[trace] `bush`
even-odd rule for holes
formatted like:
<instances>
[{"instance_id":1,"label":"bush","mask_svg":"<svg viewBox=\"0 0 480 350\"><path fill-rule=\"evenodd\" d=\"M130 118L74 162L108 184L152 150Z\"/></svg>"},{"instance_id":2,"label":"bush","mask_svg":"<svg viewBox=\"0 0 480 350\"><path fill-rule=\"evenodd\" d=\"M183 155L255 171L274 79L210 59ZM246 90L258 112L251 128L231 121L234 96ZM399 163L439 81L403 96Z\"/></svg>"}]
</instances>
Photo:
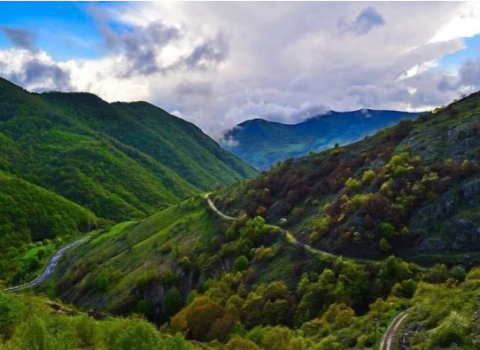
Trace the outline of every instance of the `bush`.
<instances>
[{"instance_id":1,"label":"bush","mask_svg":"<svg viewBox=\"0 0 480 350\"><path fill-rule=\"evenodd\" d=\"M392 248L388 241L384 238L382 238L379 243L379 246L381 250L385 252L389 252L391 249Z\"/></svg>"},{"instance_id":2,"label":"bush","mask_svg":"<svg viewBox=\"0 0 480 350\"><path fill-rule=\"evenodd\" d=\"M347 189L347 190L352 192L358 190L361 184L360 181L357 180L353 178L350 178L346 181L345 186Z\"/></svg>"},{"instance_id":3,"label":"bush","mask_svg":"<svg viewBox=\"0 0 480 350\"><path fill-rule=\"evenodd\" d=\"M381 224L381 231L383 238L384 238L389 241L392 239L395 233L395 227L389 223L388 222Z\"/></svg>"},{"instance_id":4,"label":"bush","mask_svg":"<svg viewBox=\"0 0 480 350\"><path fill-rule=\"evenodd\" d=\"M248 267L249 263L248 259L245 256L241 255L243 256L239 256L234 262L233 266L233 270L236 272L241 272L245 271Z\"/></svg>"},{"instance_id":5,"label":"bush","mask_svg":"<svg viewBox=\"0 0 480 350\"><path fill-rule=\"evenodd\" d=\"M367 184L372 183L376 176L374 171L372 170L366 170L363 174L362 178L362 182Z\"/></svg>"},{"instance_id":6,"label":"bush","mask_svg":"<svg viewBox=\"0 0 480 350\"><path fill-rule=\"evenodd\" d=\"M455 311L452 311L448 317L444 319L442 323L436 328L432 331L427 343L431 346L447 347L455 343L458 346L463 344L466 340L466 336L468 325L468 321L463 317Z\"/></svg>"},{"instance_id":7,"label":"bush","mask_svg":"<svg viewBox=\"0 0 480 350\"><path fill-rule=\"evenodd\" d=\"M133 349L140 350L152 350L156 349L160 350L160 345L159 347L160 339L159 334L153 325L145 321L136 320L132 321L120 335L116 343L115 350L129 350Z\"/></svg>"}]
</instances>

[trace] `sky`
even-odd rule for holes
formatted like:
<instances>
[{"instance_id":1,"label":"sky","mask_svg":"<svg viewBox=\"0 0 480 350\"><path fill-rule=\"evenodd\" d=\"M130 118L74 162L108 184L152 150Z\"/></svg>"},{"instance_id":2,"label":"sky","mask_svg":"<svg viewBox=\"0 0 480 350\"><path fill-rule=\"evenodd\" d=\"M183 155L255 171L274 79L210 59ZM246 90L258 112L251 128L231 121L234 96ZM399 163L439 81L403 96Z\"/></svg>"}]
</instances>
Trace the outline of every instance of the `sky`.
<instances>
[{"instance_id":1,"label":"sky","mask_svg":"<svg viewBox=\"0 0 480 350\"><path fill-rule=\"evenodd\" d=\"M260 118L287 123L296 123L329 110L345 111L365 108L422 111L444 105L461 96L480 89L480 2L343 2L107 2L93 3L71 2L0 2L0 75L31 91L89 91L108 101L148 101L171 113L194 123L219 141L224 131L247 119Z\"/></svg>"}]
</instances>

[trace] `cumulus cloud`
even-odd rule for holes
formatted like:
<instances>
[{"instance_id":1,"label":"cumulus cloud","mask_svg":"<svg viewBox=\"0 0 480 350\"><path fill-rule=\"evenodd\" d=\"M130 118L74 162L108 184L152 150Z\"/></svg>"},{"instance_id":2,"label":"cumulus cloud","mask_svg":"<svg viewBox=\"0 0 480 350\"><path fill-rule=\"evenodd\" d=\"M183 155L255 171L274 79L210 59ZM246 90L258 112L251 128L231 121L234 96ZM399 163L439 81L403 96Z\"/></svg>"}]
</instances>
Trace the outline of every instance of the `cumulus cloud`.
<instances>
[{"instance_id":1,"label":"cumulus cloud","mask_svg":"<svg viewBox=\"0 0 480 350\"><path fill-rule=\"evenodd\" d=\"M0 71L4 77L12 81L17 84L36 92L57 90L58 91L73 91L75 90L71 83L71 79L70 72L67 67L54 61L52 58L45 53L39 53L21 49L11 49L7 50L0 50Z\"/></svg>"},{"instance_id":2,"label":"cumulus cloud","mask_svg":"<svg viewBox=\"0 0 480 350\"><path fill-rule=\"evenodd\" d=\"M386 24L381 14L373 7L367 7L360 12L353 20L345 18L346 17L341 18L338 23L338 28L342 33L346 33L350 32L359 35L365 35L373 29L380 26Z\"/></svg>"},{"instance_id":3,"label":"cumulus cloud","mask_svg":"<svg viewBox=\"0 0 480 350\"><path fill-rule=\"evenodd\" d=\"M380 2L369 5L357 2L337 3L330 2L320 3L201 3L189 2L167 3L151 3L104 4L89 8L102 42L103 54L100 58L57 61L39 48L35 51L25 49L0 49L0 75L10 78L30 89L65 89L92 92L107 100L147 100L196 124L211 135L221 139L224 131L245 120L260 117L286 123L296 123L331 109L341 111L366 108L420 111L442 105L480 86L478 62L472 59L456 70L442 68L442 58L465 47L464 37L480 34L480 6L475 3L424 3ZM468 15L468 24L458 27L459 19Z\"/></svg>"},{"instance_id":4,"label":"cumulus cloud","mask_svg":"<svg viewBox=\"0 0 480 350\"><path fill-rule=\"evenodd\" d=\"M187 57L185 61L186 65L192 68L206 69L211 63L215 64L224 61L227 57L229 48L223 33L219 33L216 38L210 40L196 47L191 54Z\"/></svg>"},{"instance_id":5,"label":"cumulus cloud","mask_svg":"<svg viewBox=\"0 0 480 350\"><path fill-rule=\"evenodd\" d=\"M25 29L20 28L16 28L4 26L0 26L0 30L9 40L13 45L19 48L26 49L31 51L35 50L35 36L29 31Z\"/></svg>"},{"instance_id":6,"label":"cumulus cloud","mask_svg":"<svg viewBox=\"0 0 480 350\"><path fill-rule=\"evenodd\" d=\"M115 72L119 77L129 78L135 75L152 75L156 73L161 73L165 74L173 70L200 69L204 70L215 66L226 58L228 51L228 44L224 35L220 32L213 38L205 38L188 50L180 48L185 45L183 41L187 34L179 28L157 19L151 22L140 25L130 22L127 27L120 31L115 31L110 24L112 20L111 14L98 5L88 5L87 9L94 19L98 29L104 40L104 48L108 51L120 55L121 59ZM176 59L172 59L172 47L176 52ZM170 49L170 58L169 54L168 49Z\"/></svg>"},{"instance_id":7,"label":"cumulus cloud","mask_svg":"<svg viewBox=\"0 0 480 350\"><path fill-rule=\"evenodd\" d=\"M480 60L476 60L474 61L468 61L461 67L460 72L460 80L462 85L472 86L472 87L476 88L480 87Z\"/></svg>"}]
</instances>

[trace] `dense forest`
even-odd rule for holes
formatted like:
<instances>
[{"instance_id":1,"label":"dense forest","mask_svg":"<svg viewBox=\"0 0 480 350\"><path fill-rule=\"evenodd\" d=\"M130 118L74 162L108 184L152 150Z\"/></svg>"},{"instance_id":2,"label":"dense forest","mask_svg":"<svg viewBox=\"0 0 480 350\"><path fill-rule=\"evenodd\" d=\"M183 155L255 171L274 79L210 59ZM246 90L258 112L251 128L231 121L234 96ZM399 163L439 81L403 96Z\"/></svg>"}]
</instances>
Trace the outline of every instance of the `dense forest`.
<instances>
[{"instance_id":1,"label":"dense forest","mask_svg":"<svg viewBox=\"0 0 480 350\"><path fill-rule=\"evenodd\" d=\"M97 228L107 227L114 222L145 217L201 191L234 182L257 173L253 168L224 150L197 127L158 108L143 102L110 104L91 94L81 93L31 93L0 78L0 252L10 260L1 265L0 276L9 281L18 281L31 275L48 256L37 246L58 247L77 236Z\"/></svg>"},{"instance_id":2,"label":"dense forest","mask_svg":"<svg viewBox=\"0 0 480 350\"><path fill-rule=\"evenodd\" d=\"M230 183L256 174L255 170L245 163L227 152L195 126L158 108L143 102L110 104L91 94L83 93L52 93L36 94L30 93L2 79L0 83L0 143L2 147L0 158L0 170L6 171L64 197L93 211L97 216L117 221L149 215L199 191Z\"/></svg>"}]
</instances>

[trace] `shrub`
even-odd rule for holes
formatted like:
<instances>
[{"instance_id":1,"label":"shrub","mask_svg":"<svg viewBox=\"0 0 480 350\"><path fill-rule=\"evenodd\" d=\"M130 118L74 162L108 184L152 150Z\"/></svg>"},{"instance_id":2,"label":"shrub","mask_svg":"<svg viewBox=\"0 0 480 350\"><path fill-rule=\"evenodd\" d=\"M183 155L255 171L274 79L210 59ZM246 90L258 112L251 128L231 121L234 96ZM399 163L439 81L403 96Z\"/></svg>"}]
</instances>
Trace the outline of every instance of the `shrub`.
<instances>
[{"instance_id":1,"label":"shrub","mask_svg":"<svg viewBox=\"0 0 480 350\"><path fill-rule=\"evenodd\" d=\"M160 349L159 342L160 344L160 338L158 333L154 326L148 322L139 320L134 320L136 321L131 321L124 331L120 335L118 339L116 344L115 349L122 350L129 350L133 349L140 350L147 350Z\"/></svg>"},{"instance_id":2,"label":"shrub","mask_svg":"<svg viewBox=\"0 0 480 350\"><path fill-rule=\"evenodd\" d=\"M372 170L366 170L363 174L362 178L362 182L367 184L372 183L376 176L374 171Z\"/></svg>"},{"instance_id":3,"label":"shrub","mask_svg":"<svg viewBox=\"0 0 480 350\"><path fill-rule=\"evenodd\" d=\"M346 181L345 186L347 189L347 190L352 192L358 190L361 184L360 181L357 180L353 178L350 178Z\"/></svg>"},{"instance_id":4,"label":"shrub","mask_svg":"<svg viewBox=\"0 0 480 350\"><path fill-rule=\"evenodd\" d=\"M172 316L177 313L181 309L183 305L183 301L182 300L181 295L177 288L173 287L167 291L164 302L165 308L165 312L168 316Z\"/></svg>"},{"instance_id":5,"label":"shrub","mask_svg":"<svg viewBox=\"0 0 480 350\"><path fill-rule=\"evenodd\" d=\"M227 343L226 348L228 350L260 350L260 348L253 342L249 340L236 336Z\"/></svg>"},{"instance_id":6,"label":"shrub","mask_svg":"<svg viewBox=\"0 0 480 350\"><path fill-rule=\"evenodd\" d=\"M381 250L385 252L389 252L391 249L392 248L388 241L384 238L383 237L380 241L379 246Z\"/></svg>"},{"instance_id":7,"label":"shrub","mask_svg":"<svg viewBox=\"0 0 480 350\"><path fill-rule=\"evenodd\" d=\"M241 256L240 256L234 261L233 268L234 271L239 272L245 271L248 267L249 263L248 259L243 255Z\"/></svg>"},{"instance_id":8,"label":"shrub","mask_svg":"<svg viewBox=\"0 0 480 350\"><path fill-rule=\"evenodd\" d=\"M440 325L432 331L427 343L432 346L448 347L454 343L458 346L464 344L466 337L467 330L468 324L467 320L455 311L452 311L448 317L444 319Z\"/></svg>"},{"instance_id":9,"label":"shrub","mask_svg":"<svg viewBox=\"0 0 480 350\"><path fill-rule=\"evenodd\" d=\"M386 223L382 223L381 228L382 237L389 241L392 239L395 233L395 227L389 223L387 221Z\"/></svg>"}]
</instances>

